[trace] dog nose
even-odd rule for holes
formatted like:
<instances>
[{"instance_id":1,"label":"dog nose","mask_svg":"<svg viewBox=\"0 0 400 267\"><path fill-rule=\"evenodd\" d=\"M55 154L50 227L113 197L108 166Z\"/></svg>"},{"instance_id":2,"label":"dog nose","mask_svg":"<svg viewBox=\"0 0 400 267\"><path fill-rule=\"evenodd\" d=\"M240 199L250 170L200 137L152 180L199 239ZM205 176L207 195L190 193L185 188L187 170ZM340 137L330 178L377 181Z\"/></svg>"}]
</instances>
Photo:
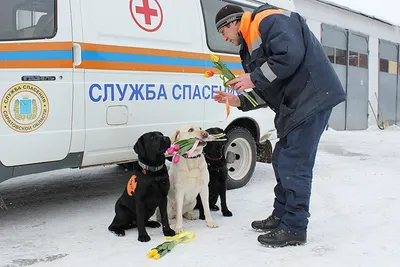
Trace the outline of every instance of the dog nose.
<instances>
[{"instance_id":1,"label":"dog nose","mask_svg":"<svg viewBox=\"0 0 400 267\"><path fill-rule=\"evenodd\" d=\"M208 132L204 131L201 133L202 138L207 138L208 136Z\"/></svg>"},{"instance_id":2,"label":"dog nose","mask_svg":"<svg viewBox=\"0 0 400 267\"><path fill-rule=\"evenodd\" d=\"M171 142L169 137L165 137L165 135L162 139L164 143L168 146L170 146Z\"/></svg>"}]
</instances>

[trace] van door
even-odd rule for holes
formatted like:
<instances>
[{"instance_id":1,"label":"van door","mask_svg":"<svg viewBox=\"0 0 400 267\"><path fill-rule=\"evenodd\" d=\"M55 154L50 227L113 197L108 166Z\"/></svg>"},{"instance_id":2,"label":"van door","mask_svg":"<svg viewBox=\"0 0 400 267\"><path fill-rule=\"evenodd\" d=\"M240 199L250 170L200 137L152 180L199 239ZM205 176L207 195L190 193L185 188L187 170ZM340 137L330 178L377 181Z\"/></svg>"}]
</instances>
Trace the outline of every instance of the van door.
<instances>
[{"instance_id":1,"label":"van door","mask_svg":"<svg viewBox=\"0 0 400 267\"><path fill-rule=\"evenodd\" d=\"M182 124L195 124L203 127L205 98L210 98L210 88L204 88L204 77L205 65L209 58L200 53L202 49L202 34L199 21L201 17L198 0L172 0L168 1L148 0L125 0L109 1L87 0L81 2L84 43L82 49L82 64L80 68L85 68L85 86L87 91L85 107L86 111L86 133L84 166L131 160L135 157L133 146L140 135L148 131L160 131L170 137ZM177 13L178 8L186 12ZM92 12L95 5L97 12Z\"/></svg>"},{"instance_id":2,"label":"van door","mask_svg":"<svg viewBox=\"0 0 400 267\"><path fill-rule=\"evenodd\" d=\"M0 162L6 166L13 166L62 160L68 155L71 141L71 129L73 85L72 36L70 6L69 0L1 0L0 5L0 96L1 106L0 133Z\"/></svg>"}]
</instances>

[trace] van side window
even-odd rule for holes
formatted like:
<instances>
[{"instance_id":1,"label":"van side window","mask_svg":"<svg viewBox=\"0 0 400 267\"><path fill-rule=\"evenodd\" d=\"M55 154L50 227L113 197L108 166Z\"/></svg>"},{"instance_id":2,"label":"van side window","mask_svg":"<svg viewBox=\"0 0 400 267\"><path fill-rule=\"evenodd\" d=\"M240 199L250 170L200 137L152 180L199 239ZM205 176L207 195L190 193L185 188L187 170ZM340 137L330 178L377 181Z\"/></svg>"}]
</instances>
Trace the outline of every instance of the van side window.
<instances>
[{"instance_id":1,"label":"van side window","mask_svg":"<svg viewBox=\"0 0 400 267\"><path fill-rule=\"evenodd\" d=\"M56 24L55 20L56 10L56 0L0 0L0 41L24 40L31 39L42 39L55 37L56 32Z\"/></svg>"},{"instance_id":2,"label":"van side window","mask_svg":"<svg viewBox=\"0 0 400 267\"><path fill-rule=\"evenodd\" d=\"M202 7L204 20L205 24L206 36L207 44L210 50L214 52L228 53L233 54L238 54L240 47L234 46L233 44L224 41L222 36L217 32L215 25L215 17L217 12L224 6L231 3L233 1L227 1L205 0L201 0ZM235 3L236 5L240 5L244 10L252 12L254 8L242 5Z\"/></svg>"}]
</instances>

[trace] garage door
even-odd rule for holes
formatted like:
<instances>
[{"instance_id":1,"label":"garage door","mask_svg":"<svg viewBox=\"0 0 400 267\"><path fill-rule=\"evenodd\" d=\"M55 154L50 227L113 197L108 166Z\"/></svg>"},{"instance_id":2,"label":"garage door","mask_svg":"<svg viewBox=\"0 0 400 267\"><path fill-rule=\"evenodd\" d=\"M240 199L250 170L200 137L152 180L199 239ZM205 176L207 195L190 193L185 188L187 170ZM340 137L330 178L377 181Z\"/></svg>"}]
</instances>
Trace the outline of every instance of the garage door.
<instances>
[{"instance_id":1,"label":"garage door","mask_svg":"<svg viewBox=\"0 0 400 267\"><path fill-rule=\"evenodd\" d=\"M346 130L363 130L368 128L368 54L368 37L353 33L349 33L349 49L348 72L347 99L346 114Z\"/></svg>"},{"instance_id":2,"label":"garage door","mask_svg":"<svg viewBox=\"0 0 400 267\"><path fill-rule=\"evenodd\" d=\"M379 55L380 59L379 66L379 94L378 109L379 123L381 124L385 121L389 123L389 125L396 124L396 116L397 118L397 124L399 124L399 118L397 109L399 109L398 98L398 93L399 89L398 82L398 45L386 41L380 40L379 47Z\"/></svg>"},{"instance_id":3,"label":"garage door","mask_svg":"<svg viewBox=\"0 0 400 267\"><path fill-rule=\"evenodd\" d=\"M324 47L325 51L335 70L341 82L344 89L346 90L347 86L347 32L343 29L338 28L328 25L322 24L321 42ZM329 127L338 130L345 130L346 124L346 103L342 102L333 109L332 114L329 121Z\"/></svg>"}]
</instances>

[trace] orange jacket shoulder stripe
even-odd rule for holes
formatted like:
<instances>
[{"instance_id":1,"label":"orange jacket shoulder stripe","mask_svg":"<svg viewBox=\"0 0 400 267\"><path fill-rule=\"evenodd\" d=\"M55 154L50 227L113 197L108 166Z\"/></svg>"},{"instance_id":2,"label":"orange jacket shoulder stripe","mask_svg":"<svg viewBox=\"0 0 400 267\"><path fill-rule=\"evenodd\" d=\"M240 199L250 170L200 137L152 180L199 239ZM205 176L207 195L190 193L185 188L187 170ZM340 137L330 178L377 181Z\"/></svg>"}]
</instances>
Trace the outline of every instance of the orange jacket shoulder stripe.
<instances>
[{"instance_id":1,"label":"orange jacket shoulder stripe","mask_svg":"<svg viewBox=\"0 0 400 267\"><path fill-rule=\"evenodd\" d=\"M241 33L247 45L249 51L253 51L252 46L254 41L255 42L259 37L260 39L259 25L263 19L271 15L278 14L284 14L284 11L281 9L268 9L256 14L253 21L251 20L252 14L252 13L248 11L244 12L244 13L241 19L241 22L239 30Z\"/></svg>"}]
</instances>

